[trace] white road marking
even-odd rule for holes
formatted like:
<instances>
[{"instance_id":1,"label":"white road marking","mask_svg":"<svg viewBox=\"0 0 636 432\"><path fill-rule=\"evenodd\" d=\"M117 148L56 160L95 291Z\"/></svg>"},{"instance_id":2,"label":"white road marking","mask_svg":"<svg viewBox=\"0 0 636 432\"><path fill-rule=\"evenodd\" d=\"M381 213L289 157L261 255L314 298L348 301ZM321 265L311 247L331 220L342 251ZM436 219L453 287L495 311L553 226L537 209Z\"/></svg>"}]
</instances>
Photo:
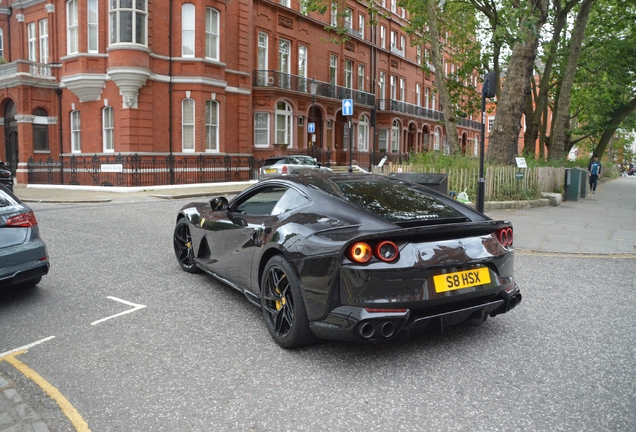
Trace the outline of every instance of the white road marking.
<instances>
[{"instance_id":1,"label":"white road marking","mask_svg":"<svg viewBox=\"0 0 636 432\"><path fill-rule=\"evenodd\" d=\"M133 307L133 308L123 312L104 318L91 323L92 326L110 319L124 315L144 308L147 306L145 305L135 304L112 296L108 296L107 298Z\"/></svg>"},{"instance_id":2,"label":"white road marking","mask_svg":"<svg viewBox=\"0 0 636 432\"><path fill-rule=\"evenodd\" d=\"M0 358L4 357L18 351L27 350L32 347L38 345L54 338L55 338L55 336L51 336L32 343L3 353L0 353Z\"/></svg>"}]
</instances>

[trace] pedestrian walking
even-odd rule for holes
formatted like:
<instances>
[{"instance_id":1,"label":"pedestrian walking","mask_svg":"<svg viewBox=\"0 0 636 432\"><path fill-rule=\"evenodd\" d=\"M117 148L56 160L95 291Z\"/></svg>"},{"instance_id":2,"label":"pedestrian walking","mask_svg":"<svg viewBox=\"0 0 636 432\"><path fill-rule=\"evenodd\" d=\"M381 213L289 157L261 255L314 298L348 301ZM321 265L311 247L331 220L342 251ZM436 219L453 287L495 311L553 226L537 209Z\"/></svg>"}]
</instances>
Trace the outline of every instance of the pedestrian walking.
<instances>
[{"instance_id":1,"label":"pedestrian walking","mask_svg":"<svg viewBox=\"0 0 636 432\"><path fill-rule=\"evenodd\" d=\"M600 177L602 167L600 162L598 160L598 155L594 154L588 166L588 170L590 189L592 193L595 193L599 175Z\"/></svg>"}]
</instances>

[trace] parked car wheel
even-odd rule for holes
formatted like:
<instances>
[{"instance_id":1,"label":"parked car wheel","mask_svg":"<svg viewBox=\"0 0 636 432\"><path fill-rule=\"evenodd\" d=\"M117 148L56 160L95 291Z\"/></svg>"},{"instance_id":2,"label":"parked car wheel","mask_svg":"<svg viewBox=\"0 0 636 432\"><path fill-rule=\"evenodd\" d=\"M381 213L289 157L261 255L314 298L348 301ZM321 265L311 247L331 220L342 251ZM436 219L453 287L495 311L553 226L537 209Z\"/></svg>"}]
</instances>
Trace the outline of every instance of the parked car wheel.
<instances>
[{"instance_id":1,"label":"parked car wheel","mask_svg":"<svg viewBox=\"0 0 636 432\"><path fill-rule=\"evenodd\" d=\"M295 348L315 342L316 338L310 329L303 299L300 290L300 284L289 262L283 256L274 256L268 262L263 273L261 285L262 295L262 310L269 332L277 344L284 348Z\"/></svg>"},{"instance_id":2,"label":"parked car wheel","mask_svg":"<svg viewBox=\"0 0 636 432\"><path fill-rule=\"evenodd\" d=\"M194 255L192 247L192 240L188 224L184 217L177 222L174 232L173 238L175 254L179 263L183 270L190 273L197 273L201 271L196 265L194 259Z\"/></svg>"},{"instance_id":3,"label":"parked car wheel","mask_svg":"<svg viewBox=\"0 0 636 432\"><path fill-rule=\"evenodd\" d=\"M34 287L41 281L42 277L40 276L17 284L15 288L19 290L25 290L30 289Z\"/></svg>"}]
</instances>

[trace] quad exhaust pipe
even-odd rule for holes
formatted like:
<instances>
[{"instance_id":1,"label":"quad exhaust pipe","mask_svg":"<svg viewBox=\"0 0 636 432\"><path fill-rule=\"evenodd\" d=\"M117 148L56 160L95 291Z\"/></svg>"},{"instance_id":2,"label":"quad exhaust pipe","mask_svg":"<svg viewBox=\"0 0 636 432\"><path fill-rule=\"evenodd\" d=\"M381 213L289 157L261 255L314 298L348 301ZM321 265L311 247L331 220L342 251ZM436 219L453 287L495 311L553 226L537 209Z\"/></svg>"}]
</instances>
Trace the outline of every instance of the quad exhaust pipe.
<instances>
[{"instance_id":1,"label":"quad exhaust pipe","mask_svg":"<svg viewBox=\"0 0 636 432\"><path fill-rule=\"evenodd\" d=\"M370 339L377 335L379 337L386 339L390 338L395 334L396 327L394 323L390 321L378 321L374 324L373 322L368 321L363 324L358 329L360 336L366 339Z\"/></svg>"}]
</instances>

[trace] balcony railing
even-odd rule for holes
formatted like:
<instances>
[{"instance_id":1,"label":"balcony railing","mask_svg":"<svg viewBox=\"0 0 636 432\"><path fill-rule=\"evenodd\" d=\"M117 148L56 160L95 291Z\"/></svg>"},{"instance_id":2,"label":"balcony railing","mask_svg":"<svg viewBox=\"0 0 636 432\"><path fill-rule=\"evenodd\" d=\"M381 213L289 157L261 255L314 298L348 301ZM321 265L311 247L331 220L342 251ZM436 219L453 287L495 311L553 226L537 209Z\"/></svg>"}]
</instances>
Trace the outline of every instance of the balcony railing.
<instances>
[{"instance_id":1,"label":"balcony railing","mask_svg":"<svg viewBox=\"0 0 636 432\"><path fill-rule=\"evenodd\" d=\"M24 60L19 60L14 62L8 63L0 66L0 79L16 78L18 75L25 76L29 75L35 78L40 78L49 79L53 78L51 69L51 65Z\"/></svg>"},{"instance_id":2,"label":"balcony railing","mask_svg":"<svg viewBox=\"0 0 636 432\"><path fill-rule=\"evenodd\" d=\"M444 115L442 111L432 110L419 106L391 99L380 99L378 102L378 106L380 110L394 111L438 121L444 121ZM457 124L463 127L478 130L482 127L479 122L456 116Z\"/></svg>"},{"instance_id":3,"label":"balcony railing","mask_svg":"<svg viewBox=\"0 0 636 432\"><path fill-rule=\"evenodd\" d=\"M256 70L253 74L253 87L267 87L283 89L303 93L310 94L310 85L312 79L271 70ZM353 99L354 103L369 106L373 106L375 102L375 96L372 94L316 80L317 86L316 96L326 97L340 100L347 99Z\"/></svg>"}]
</instances>

